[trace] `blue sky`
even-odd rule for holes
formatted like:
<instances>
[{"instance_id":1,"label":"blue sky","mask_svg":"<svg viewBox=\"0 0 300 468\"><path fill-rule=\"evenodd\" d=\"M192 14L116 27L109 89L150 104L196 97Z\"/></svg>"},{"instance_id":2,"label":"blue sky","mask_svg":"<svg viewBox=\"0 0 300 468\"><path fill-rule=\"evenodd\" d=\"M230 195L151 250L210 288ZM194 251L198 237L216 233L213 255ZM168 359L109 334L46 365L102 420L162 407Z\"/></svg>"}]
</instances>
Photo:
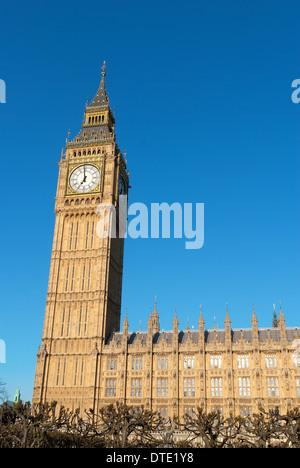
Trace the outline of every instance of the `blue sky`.
<instances>
[{"instance_id":1,"label":"blue sky","mask_svg":"<svg viewBox=\"0 0 300 468\"><path fill-rule=\"evenodd\" d=\"M210 1L114 1L54 2L16 1L1 6L1 49L0 78L6 81L7 103L0 105L0 139L2 200L1 259L1 315L0 338L6 342L6 364L0 364L0 378L6 382L11 398L19 384L23 400L31 400L37 351L41 340L54 224L54 203L60 154L70 128L72 138L79 131L86 101L92 99L98 88L102 61L107 63L106 83L111 105L115 109L117 140L122 151L126 150L131 181L130 202L205 203L205 242L202 249L187 251L182 239L127 239L125 248L122 311L122 321L127 306L130 330L146 329L148 317L156 295L161 328L170 330L176 307L181 329L185 329L188 318L190 326L197 326L201 302L206 327L211 329L215 317L219 328L223 327L227 301L233 328L249 327L254 303L260 327L271 327L273 306L281 301L287 326L299 326L299 272L299 136L300 106L291 102L292 80L300 78L299 46L299 2L294 0Z\"/></svg>"}]
</instances>

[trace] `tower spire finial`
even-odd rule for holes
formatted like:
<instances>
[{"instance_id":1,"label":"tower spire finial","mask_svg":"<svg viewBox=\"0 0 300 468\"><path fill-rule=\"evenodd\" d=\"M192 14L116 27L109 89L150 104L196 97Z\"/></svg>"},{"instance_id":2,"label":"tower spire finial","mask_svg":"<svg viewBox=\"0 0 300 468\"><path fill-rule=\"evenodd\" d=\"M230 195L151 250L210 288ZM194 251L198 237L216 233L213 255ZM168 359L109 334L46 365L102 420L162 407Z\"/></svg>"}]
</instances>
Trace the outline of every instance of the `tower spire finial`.
<instances>
[{"instance_id":1,"label":"tower spire finial","mask_svg":"<svg viewBox=\"0 0 300 468\"><path fill-rule=\"evenodd\" d=\"M102 70L101 75L104 77L106 74L106 63L104 60L103 65L101 68Z\"/></svg>"}]
</instances>

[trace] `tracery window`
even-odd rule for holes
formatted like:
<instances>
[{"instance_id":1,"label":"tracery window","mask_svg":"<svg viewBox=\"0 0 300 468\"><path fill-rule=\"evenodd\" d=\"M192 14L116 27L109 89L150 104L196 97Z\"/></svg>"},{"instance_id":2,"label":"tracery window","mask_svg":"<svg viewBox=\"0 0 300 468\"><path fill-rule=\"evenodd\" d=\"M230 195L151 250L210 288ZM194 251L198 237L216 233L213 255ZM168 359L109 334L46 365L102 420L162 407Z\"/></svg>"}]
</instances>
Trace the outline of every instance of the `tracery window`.
<instances>
[{"instance_id":1,"label":"tracery window","mask_svg":"<svg viewBox=\"0 0 300 468\"><path fill-rule=\"evenodd\" d=\"M223 396L222 379L223 378L211 378L211 396L214 397L221 397Z\"/></svg>"},{"instance_id":2,"label":"tracery window","mask_svg":"<svg viewBox=\"0 0 300 468\"><path fill-rule=\"evenodd\" d=\"M135 379L131 379L131 396L134 397L141 397L142 395L142 380L141 378L137 378Z\"/></svg>"},{"instance_id":3,"label":"tracery window","mask_svg":"<svg viewBox=\"0 0 300 468\"><path fill-rule=\"evenodd\" d=\"M184 396L187 397L194 397L195 395L195 378L184 378Z\"/></svg>"},{"instance_id":4,"label":"tracery window","mask_svg":"<svg viewBox=\"0 0 300 468\"><path fill-rule=\"evenodd\" d=\"M168 378L158 378L157 381L157 397L167 397L168 395Z\"/></svg>"},{"instance_id":5,"label":"tracery window","mask_svg":"<svg viewBox=\"0 0 300 468\"><path fill-rule=\"evenodd\" d=\"M277 368L277 360L276 355L266 355L265 358L265 362L266 368Z\"/></svg>"},{"instance_id":6,"label":"tracery window","mask_svg":"<svg viewBox=\"0 0 300 468\"><path fill-rule=\"evenodd\" d=\"M275 397L279 396L279 382L277 377L269 377L271 378L267 378L267 393L268 397Z\"/></svg>"},{"instance_id":7,"label":"tracery window","mask_svg":"<svg viewBox=\"0 0 300 468\"><path fill-rule=\"evenodd\" d=\"M132 370L142 370L143 368L143 359L140 357L133 357L132 360Z\"/></svg>"},{"instance_id":8,"label":"tracery window","mask_svg":"<svg viewBox=\"0 0 300 468\"><path fill-rule=\"evenodd\" d=\"M210 366L212 369L217 368L221 368L222 366L222 360L221 355L213 355L215 356L210 356Z\"/></svg>"},{"instance_id":9,"label":"tracery window","mask_svg":"<svg viewBox=\"0 0 300 468\"><path fill-rule=\"evenodd\" d=\"M248 355L238 355L237 358L237 366L239 369L242 368L249 368L249 359Z\"/></svg>"},{"instance_id":10,"label":"tracery window","mask_svg":"<svg viewBox=\"0 0 300 468\"><path fill-rule=\"evenodd\" d=\"M108 358L107 361L107 370L117 370L117 358Z\"/></svg>"},{"instance_id":11,"label":"tracery window","mask_svg":"<svg viewBox=\"0 0 300 468\"><path fill-rule=\"evenodd\" d=\"M115 397L116 395L116 380L118 379L106 379L106 383L105 394L106 397Z\"/></svg>"},{"instance_id":12,"label":"tracery window","mask_svg":"<svg viewBox=\"0 0 300 468\"><path fill-rule=\"evenodd\" d=\"M168 357L158 357L158 370L164 370L168 369Z\"/></svg>"},{"instance_id":13,"label":"tracery window","mask_svg":"<svg viewBox=\"0 0 300 468\"><path fill-rule=\"evenodd\" d=\"M250 395L250 378L248 377L239 377L238 381L239 391L239 396L242 397L249 397Z\"/></svg>"},{"instance_id":14,"label":"tracery window","mask_svg":"<svg viewBox=\"0 0 300 468\"><path fill-rule=\"evenodd\" d=\"M194 369L195 367L195 360L194 356L185 356L184 359L184 369Z\"/></svg>"}]
</instances>

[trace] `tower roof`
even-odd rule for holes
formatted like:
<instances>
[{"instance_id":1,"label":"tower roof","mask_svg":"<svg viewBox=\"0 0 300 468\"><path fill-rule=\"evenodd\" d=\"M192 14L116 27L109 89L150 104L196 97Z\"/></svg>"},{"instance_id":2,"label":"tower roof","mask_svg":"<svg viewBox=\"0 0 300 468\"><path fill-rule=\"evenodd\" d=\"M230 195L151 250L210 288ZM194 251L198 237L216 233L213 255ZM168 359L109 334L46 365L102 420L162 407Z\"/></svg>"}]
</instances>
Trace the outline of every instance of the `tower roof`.
<instances>
[{"instance_id":1,"label":"tower roof","mask_svg":"<svg viewBox=\"0 0 300 468\"><path fill-rule=\"evenodd\" d=\"M66 147L75 147L115 142L115 131L114 129L115 119L110 107L105 85L106 66L104 61L102 68L100 85L96 94L91 103L86 105L84 119L80 130L76 137L66 143ZM100 120L100 114L102 117Z\"/></svg>"},{"instance_id":2,"label":"tower roof","mask_svg":"<svg viewBox=\"0 0 300 468\"><path fill-rule=\"evenodd\" d=\"M109 106L109 102L106 91L105 84L106 66L105 61L104 61L101 74L102 76L101 80L100 85L96 94L92 101L87 107L87 109L104 108L108 108Z\"/></svg>"}]
</instances>

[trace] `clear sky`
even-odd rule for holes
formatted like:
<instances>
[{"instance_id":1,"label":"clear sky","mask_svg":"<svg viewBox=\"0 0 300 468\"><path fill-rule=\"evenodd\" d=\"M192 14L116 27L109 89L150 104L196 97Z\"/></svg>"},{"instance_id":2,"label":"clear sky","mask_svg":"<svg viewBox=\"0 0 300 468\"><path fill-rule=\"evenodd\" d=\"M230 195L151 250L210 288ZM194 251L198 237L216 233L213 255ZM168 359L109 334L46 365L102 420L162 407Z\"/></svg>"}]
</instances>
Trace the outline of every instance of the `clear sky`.
<instances>
[{"instance_id":1,"label":"clear sky","mask_svg":"<svg viewBox=\"0 0 300 468\"><path fill-rule=\"evenodd\" d=\"M0 139L2 203L0 240L1 250L1 315L0 338L6 342L6 364L0 364L0 379L5 380L11 399L19 384L22 399L31 401L37 352L42 333L54 224L54 203L60 155L70 128L72 138L80 130L86 99L92 99L98 88L102 62L107 64L106 83L111 105L115 109L117 140L121 150L126 150L131 181L130 202L205 203L205 244L200 250L186 250L182 239L127 239L125 249L122 312L122 321L127 307L130 330L146 330L148 317L156 295L161 328L170 330L176 307L181 330L188 323L196 328L201 303L206 327L212 329L214 317L219 328L223 328L227 301L233 328L250 328L253 302L260 327L271 327L274 302L277 311L281 302L287 326L299 326L300 285L299 262L299 150L300 105L292 102L292 81L300 78L299 43L299 0L278 0L140 1L134 0L107 2L100 0L43 2L30 0L6 2L1 5L1 46L0 79L6 80L7 104L0 104Z\"/></svg>"}]
</instances>

